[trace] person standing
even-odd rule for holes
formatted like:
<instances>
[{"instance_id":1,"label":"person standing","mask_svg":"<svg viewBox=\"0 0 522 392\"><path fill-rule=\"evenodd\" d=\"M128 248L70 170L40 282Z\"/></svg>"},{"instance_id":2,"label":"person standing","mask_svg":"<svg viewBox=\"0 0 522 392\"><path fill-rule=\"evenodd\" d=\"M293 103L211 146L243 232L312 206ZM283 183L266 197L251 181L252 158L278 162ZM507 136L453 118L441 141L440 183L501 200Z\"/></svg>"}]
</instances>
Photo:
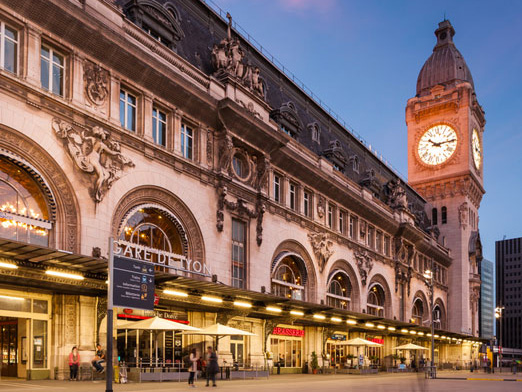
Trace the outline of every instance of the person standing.
<instances>
[{"instance_id":1,"label":"person standing","mask_svg":"<svg viewBox=\"0 0 522 392\"><path fill-rule=\"evenodd\" d=\"M74 346L71 351L69 355L68 361L70 369L70 376L69 380L71 381L73 380L77 381L78 368L79 366L80 360L80 356L78 352L78 350L76 346Z\"/></svg>"},{"instance_id":2,"label":"person standing","mask_svg":"<svg viewBox=\"0 0 522 392\"><path fill-rule=\"evenodd\" d=\"M212 380L213 385L211 386L216 387L216 375L219 371L218 360L217 354L214 352L211 346L210 345L207 349L207 367L206 374L207 378L205 379L207 380L206 385L208 388L210 380Z\"/></svg>"},{"instance_id":3,"label":"person standing","mask_svg":"<svg viewBox=\"0 0 522 392\"><path fill-rule=\"evenodd\" d=\"M193 348L190 354L189 359L190 363L189 370L190 374L189 375L188 383L190 386L195 387L194 381L197 370L198 364L198 360L197 353L195 348Z\"/></svg>"}]
</instances>

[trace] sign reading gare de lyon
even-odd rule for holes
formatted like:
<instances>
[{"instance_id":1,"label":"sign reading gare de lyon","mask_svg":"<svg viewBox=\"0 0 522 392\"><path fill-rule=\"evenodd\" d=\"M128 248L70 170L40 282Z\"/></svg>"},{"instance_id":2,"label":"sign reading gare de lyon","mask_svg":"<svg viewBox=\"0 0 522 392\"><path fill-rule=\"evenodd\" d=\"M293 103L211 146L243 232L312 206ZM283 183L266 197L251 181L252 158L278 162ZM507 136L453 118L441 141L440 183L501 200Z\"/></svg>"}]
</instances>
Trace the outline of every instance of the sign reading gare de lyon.
<instances>
[{"instance_id":1,"label":"sign reading gare de lyon","mask_svg":"<svg viewBox=\"0 0 522 392\"><path fill-rule=\"evenodd\" d=\"M156 249L121 240L114 240L113 255L127 258L137 260L163 265L178 272L182 272L200 275L201 276L210 277L212 276L210 268L203 262L189 259L185 256Z\"/></svg>"}]
</instances>

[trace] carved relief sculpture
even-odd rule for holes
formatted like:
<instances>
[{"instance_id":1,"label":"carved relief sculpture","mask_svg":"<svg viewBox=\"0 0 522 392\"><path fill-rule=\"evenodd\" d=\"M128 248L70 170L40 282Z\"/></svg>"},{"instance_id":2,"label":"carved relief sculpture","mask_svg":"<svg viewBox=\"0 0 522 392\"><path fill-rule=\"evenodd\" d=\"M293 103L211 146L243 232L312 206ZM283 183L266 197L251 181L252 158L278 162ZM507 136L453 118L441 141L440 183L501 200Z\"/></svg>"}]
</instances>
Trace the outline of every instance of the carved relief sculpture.
<instances>
[{"instance_id":1,"label":"carved relief sculpture","mask_svg":"<svg viewBox=\"0 0 522 392\"><path fill-rule=\"evenodd\" d=\"M366 250L361 252L357 251L354 254L361 279L361 283L362 283L364 287L367 283L367 279L370 272L373 267L373 261L371 257Z\"/></svg>"},{"instance_id":2,"label":"carved relief sculpture","mask_svg":"<svg viewBox=\"0 0 522 392\"><path fill-rule=\"evenodd\" d=\"M255 186L256 190L260 192L267 187L267 182L269 173L271 166L270 159L268 156L264 156L258 160L257 171Z\"/></svg>"},{"instance_id":3,"label":"carved relief sculpture","mask_svg":"<svg viewBox=\"0 0 522 392\"><path fill-rule=\"evenodd\" d=\"M468 220L468 210L469 210L467 201L465 202L460 205L458 210L459 214L459 219L460 227L465 230L467 226Z\"/></svg>"},{"instance_id":4,"label":"carved relief sculpture","mask_svg":"<svg viewBox=\"0 0 522 392\"><path fill-rule=\"evenodd\" d=\"M326 264L330 257L334 252L332 249L333 247L333 241L329 240L326 233L309 233L308 236L315 254L318 260L319 268L319 272L322 273Z\"/></svg>"},{"instance_id":5,"label":"carved relief sculpture","mask_svg":"<svg viewBox=\"0 0 522 392\"><path fill-rule=\"evenodd\" d=\"M84 74L85 94L89 101L95 105L98 106L105 104L108 93L108 72L102 69L100 66L85 60L84 67Z\"/></svg>"},{"instance_id":6,"label":"carved relief sculpture","mask_svg":"<svg viewBox=\"0 0 522 392\"><path fill-rule=\"evenodd\" d=\"M408 204L407 197L404 189L401 183L400 179L393 179L388 182L387 186L388 190L388 205L393 208L399 208L408 209Z\"/></svg>"},{"instance_id":7,"label":"carved relief sculpture","mask_svg":"<svg viewBox=\"0 0 522 392\"><path fill-rule=\"evenodd\" d=\"M217 219L216 227L219 232L223 231L224 225L224 215L225 199L228 191L226 186L220 186L217 188L218 198L218 203L216 215L216 221Z\"/></svg>"},{"instance_id":8,"label":"carved relief sculpture","mask_svg":"<svg viewBox=\"0 0 522 392\"><path fill-rule=\"evenodd\" d=\"M93 199L97 203L102 201L107 191L111 188L112 184L122 176L125 167L135 167L134 163L128 158L122 155L119 143L111 140L109 132L98 126L93 127L90 129L76 129L71 124L61 120L54 119L52 125L57 137L63 139L67 146L68 153L80 169L85 172L96 176L94 183L92 195Z\"/></svg>"},{"instance_id":9,"label":"carved relief sculpture","mask_svg":"<svg viewBox=\"0 0 522 392\"><path fill-rule=\"evenodd\" d=\"M229 21L227 31L227 37L218 44L214 44L211 52L212 64L215 70L214 75L218 77L224 75L233 77L239 80L242 85L258 96L264 99L264 87L259 68L250 64L244 64L245 53L240 46L239 38L232 38L231 29L232 31L232 19L231 15L227 13L227 17Z\"/></svg>"},{"instance_id":10,"label":"carved relief sculpture","mask_svg":"<svg viewBox=\"0 0 522 392\"><path fill-rule=\"evenodd\" d=\"M229 174L229 172L234 145L233 144L232 137L226 132L224 136L220 141L219 150L219 170L223 173Z\"/></svg>"},{"instance_id":11,"label":"carved relief sculpture","mask_svg":"<svg viewBox=\"0 0 522 392\"><path fill-rule=\"evenodd\" d=\"M266 205L260 197L259 197L256 204L257 221L256 226L256 242L259 247L262 243L263 239L262 235L263 231L263 227L262 225L263 221L263 217L266 210Z\"/></svg>"}]
</instances>

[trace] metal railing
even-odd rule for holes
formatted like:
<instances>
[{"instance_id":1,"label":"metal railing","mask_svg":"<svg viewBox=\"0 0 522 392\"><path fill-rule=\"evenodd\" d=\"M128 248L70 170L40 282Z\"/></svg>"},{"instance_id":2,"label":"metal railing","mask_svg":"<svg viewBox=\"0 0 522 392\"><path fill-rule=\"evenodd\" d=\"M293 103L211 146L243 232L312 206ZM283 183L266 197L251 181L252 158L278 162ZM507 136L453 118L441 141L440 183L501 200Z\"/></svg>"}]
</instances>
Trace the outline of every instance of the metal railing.
<instances>
[{"instance_id":1,"label":"metal railing","mask_svg":"<svg viewBox=\"0 0 522 392\"><path fill-rule=\"evenodd\" d=\"M339 115L297 77L264 47L243 28L238 23L233 20L232 27L238 35L239 35L253 47L263 57L287 77L300 90L309 97L340 125L365 147L379 160L394 173L404 181L405 176L380 154L358 133ZM226 23L228 23L225 19L227 13L222 9L212 0L199 0L205 4L219 17Z\"/></svg>"}]
</instances>

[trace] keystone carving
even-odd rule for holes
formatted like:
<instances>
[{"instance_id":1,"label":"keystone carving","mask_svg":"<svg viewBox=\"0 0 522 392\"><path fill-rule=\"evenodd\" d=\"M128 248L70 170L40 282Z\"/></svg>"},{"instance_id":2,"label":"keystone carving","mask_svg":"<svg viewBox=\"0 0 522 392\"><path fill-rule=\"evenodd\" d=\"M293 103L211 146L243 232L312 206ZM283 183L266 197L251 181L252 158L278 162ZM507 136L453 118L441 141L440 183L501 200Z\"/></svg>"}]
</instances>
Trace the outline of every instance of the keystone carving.
<instances>
[{"instance_id":1,"label":"keystone carving","mask_svg":"<svg viewBox=\"0 0 522 392\"><path fill-rule=\"evenodd\" d=\"M326 233L309 233L308 236L315 254L318 260L319 272L322 273L326 264L331 256L335 252L332 250L333 246L333 241L329 240Z\"/></svg>"},{"instance_id":2,"label":"keystone carving","mask_svg":"<svg viewBox=\"0 0 522 392\"><path fill-rule=\"evenodd\" d=\"M54 119L52 125L57 137L64 140L69 154L78 167L85 173L93 174L96 178L94 182L92 196L96 203L101 202L107 192L111 187L114 182L121 178L126 167L135 167L134 163L122 154L120 144L110 139L110 133L99 126L95 126L90 129L85 129L79 130L75 128L71 124L59 119Z\"/></svg>"},{"instance_id":3,"label":"keystone carving","mask_svg":"<svg viewBox=\"0 0 522 392\"><path fill-rule=\"evenodd\" d=\"M227 13L227 17L229 21L227 31L227 37L218 44L214 44L211 52L212 64L215 70L214 75L218 77L223 75L227 76L231 76L237 79L243 85L252 92L264 99L264 87L259 68L244 61L245 54L240 45L239 38L232 38L231 30L232 28L232 19L231 15Z\"/></svg>"},{"instance_id":4,"label":"keystone carving","mask_svg":"<svg viewBox=\"0 0 522 392\"><path fill-rule=\"evenodd\" d=\"M104 70L98 65L92 63L88 61L85 61L84 66L84 72L85 94L89 101L95 105L100 106L104 104L108 95L108 72Z\"/></svg>"},{"instance_id":5,"label":"keystone carving","mask_svg":"<svg viewBox=\"0 0 522 392\"><path fill-rule=\"evenodd\" d=\"M367 278L373 267L373 260L366 250L361 252L355 250L354 255L361 279L361 283L362 283L364 287L367 283Z\"/></svg>"}]
</instances>

